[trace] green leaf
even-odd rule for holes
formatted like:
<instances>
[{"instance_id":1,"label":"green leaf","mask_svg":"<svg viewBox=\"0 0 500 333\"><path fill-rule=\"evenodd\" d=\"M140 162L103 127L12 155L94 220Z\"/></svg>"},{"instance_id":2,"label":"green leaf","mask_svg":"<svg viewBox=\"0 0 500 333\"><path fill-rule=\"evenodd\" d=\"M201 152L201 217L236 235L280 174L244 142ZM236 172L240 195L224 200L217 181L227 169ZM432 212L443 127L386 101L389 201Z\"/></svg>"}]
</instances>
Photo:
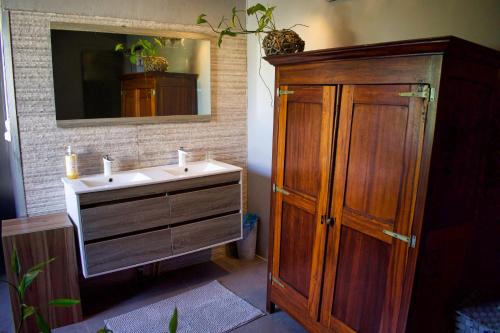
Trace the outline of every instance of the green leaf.
<instances>
[{"instance_id":1,"label":"green leaf","mask_svg":"<svg viewBox=\"0 0 500 333\"><path fill-rule=\"evenodd\" d=\"M222 41L223 36L224 36L223 32L220 32L217 43L217 46L220 48Z\"/></svg>"},{"instance_id":2,"label":"green leaf","mask_svg":"<svg viewBox=\"0 0 500 333\"><path fill-rule=\"evenodd\" d=\"M16 277L19 278L21 273L21 264L18 255L16 247L14 245L13 250L11 256L11 269L14 274L16 274Z\"/></svg>"},{"instance_id":3,"label":"green leaf","mask_svg":"<svg viewBox=\"0 0 500 333\"><path fill-rule=\"evenodd\" d=\"M75 299L71 299L61 298L59 299L55 299L50 301L48 304L52 306L59 307L70 307L80 303L80 300Z\"/></svg>"},{"instance_id":4,"label":"green leaf","mask_svg":"<svg viewBox=\"0 0 500 333\"><path fill-rule=\"evenodd\" d=\"M164 47L163 42L158 38L154 37L153 39L156 44L160 47Z\"/></svg>"},{"instance_id":5,"label":"green leaf","mask_svg":"<svg viewBox=\"0 0 500 333\"><path fill-rule=\"evenodd\" d=\"M259 31L263 31L267 24L267 19L265 15L263 15L263 17L262 15L258 21L258 26L257 30Z\"/></svg>"},{"instance_id":6,"label":"green leaf","mask_svg":"<svg viewBox=\"0 0 500 333\"><path fill-rule=\"evenodd\" d=\"M178 320L178 310L176 306L174 310L174 311L169 323L169 332L171 333L175 333L177 332Z\"/></svg>"},{"instance_id":7,"label":"green leaf","mask_svg":"<svg viewBox=\"0 0 500 333\"><path fill-rule=\"evenodd\" d=\"M151 49L155 47L151 44L151 42L150 41L146 40L140 40L142 45L145 49Z\"/></svg>"},{"instance_id":8,"label":"green leaf","mask_svg":"<svg viewBox=\"0 0 500 333\"><path fill-rule=\"evenodd\" d=\"M25 295L27 289L32 283L36 278L41 271L43 270L39 269L24 274L18 286L18 290L19 296L23 299Z\"/></svg>"},{"instance_id":9,"label":"green leaf","mask_svg":"<svg viewBox=\"0 0 500 333\"><path fill-rule=\"evenodd\" d=\"M40 313L36 312L35 314L36 318L36 323L38 330L42 333L51 333L51 330L49 326L43 317Z\"/></svg>"},{"instance_id":10,"label":"green leaf","mask_svg":"<svg viewBox=\"0 0 500 333\"><path fill-rule=\"evenodd\" d=\"M27 306L26 304L22 304L21 308L22 316L23 320L25 320L36 312L36 311L35 307L31 306Z\"/></svg>"},{"instance_id":11,"label":"green leaf","mask_svg":"<svg viewBox=\"0 0 500 333\"><path fill-rule=\"evenodd\" d=\"M113 333L113 331L109 329L106 326L102 328L97 331L97 333Z\"/></svg>"},{"instance_id":12,"label":"green leaf","mask_svg":"<svg viewBox=\"0 0 500 333\"><path fill-rule=\"evenodd\" d=\"M196 24L203 24L208 22L204 19L206 16L206 14L200 14L197 19Z\"/></svg>"},{"instance_id":13,"label":"green leaf","mask_svg":"<svg viewBox=\"0 0 500 333\"><path fill-rule=\"evenodd\" d=\"M40 270L48 264L55 260L55 258L51 258L47 260L36 265L32 267L28 270L28 273L30 273L34 271Z\"/></svg>"},{"instance_id":14,"label":"green leaf","mask_svg":"<svg viewBox=\"0 0 500 333\"><path fill-rule=\"evenodd\" d=\"M248 8L247 11L247 15L252 15L258 12L259 11L265 12L266 11L266 7L263 5L259 3L257 3L257 4L253 6Z\"/></svg>"},{"instance_id":15,"label":"green leaf","mask_svg":"<svg viewBox=\"0 0 500 333\"><path fill-rule=\"evenodd\" d=\"M124 47L122 43L119 43L115 45L115 51L123 51L124 49Z\"/></svg>"},{"instance_id":16,"label":"green leaf","mask_svg":"<svg viewBox=\"0 0 500 333\"><path fill-rule=\"evenodd\" d=\"M135 53L131 54L129 57L129 61L133 64L135 64L133 65L137 64L137 57Z\"/></svg>"},{"instance_id":17,"label":"green leaf","mask_svg":"<svg viewBox=\"0 0 500 333\"><path fill-rule=\"evenodd\" d=\"M238 33L236 32L231 31L231 28L229 27L223 30L219 33L218 43L217 44L219 48L222 42L223 37L227 35L228 36L234 37L238 35Z\"/></svg>"},{"instance_id":18,"label":"green leaf","mask_svg":"<svg viewBox=\"0 0 500 333\"><path fill-rule=\"evenodd\" d=\"M231 18L232 27L236 27L237 10L236 7L233 7L232 10L232 20Z\"/></svg>"}]
</instances>

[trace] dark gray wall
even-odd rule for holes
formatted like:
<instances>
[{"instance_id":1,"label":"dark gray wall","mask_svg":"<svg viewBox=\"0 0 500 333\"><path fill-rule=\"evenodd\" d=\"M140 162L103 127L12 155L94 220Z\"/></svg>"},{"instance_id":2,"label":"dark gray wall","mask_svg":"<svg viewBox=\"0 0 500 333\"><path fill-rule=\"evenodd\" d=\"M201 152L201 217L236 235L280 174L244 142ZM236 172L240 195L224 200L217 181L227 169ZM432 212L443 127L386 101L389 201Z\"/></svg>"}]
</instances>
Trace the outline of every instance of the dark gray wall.
<instances>
[{"instance_id":1,"label":"dark gray wall","mask_svg":"<svg viewBox=\"0 0 500 333\"><path fill-rule=\"evenodd\" d=\"M0 140L0 220L2 221L7 219L16 218L16 211L14 198L13 185L10 169L9 143L3 139L3 134L5 131L5 126L6 114L4 105L3 86L3 74L0 69L0 110L2 110L1 116L0 135L1 135ZM1 238L1 230L0 232L0 272L4 272L4 265ZM2 54L0 51L0 64L2 61Z\"/></svg>"}]
</instances>

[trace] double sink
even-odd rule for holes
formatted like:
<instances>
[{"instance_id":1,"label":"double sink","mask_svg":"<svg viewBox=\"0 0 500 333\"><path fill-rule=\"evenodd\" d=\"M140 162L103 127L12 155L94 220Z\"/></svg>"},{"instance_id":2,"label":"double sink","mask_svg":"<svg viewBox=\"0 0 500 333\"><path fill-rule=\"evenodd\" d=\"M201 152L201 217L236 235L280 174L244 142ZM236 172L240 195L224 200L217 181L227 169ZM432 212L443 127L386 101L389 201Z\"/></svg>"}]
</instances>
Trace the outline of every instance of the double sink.
<instances>
[{"instance_id":1,"label":"double sink","mask_svg":"<svg viewBox=\"0 0 500 333\"><path fill-rule=\"evenodd\" d=\"M82 177L74 180L63 178L63 182L68 185L77 193L82 193L107 190L164 182L215 174L241 170L241 168L228 164L214 160L204 161L191 162L182 167L175 165L170 165L153 167L120 172L112 174L109 178L101 174Z\"/></svg>"}]
</instances>

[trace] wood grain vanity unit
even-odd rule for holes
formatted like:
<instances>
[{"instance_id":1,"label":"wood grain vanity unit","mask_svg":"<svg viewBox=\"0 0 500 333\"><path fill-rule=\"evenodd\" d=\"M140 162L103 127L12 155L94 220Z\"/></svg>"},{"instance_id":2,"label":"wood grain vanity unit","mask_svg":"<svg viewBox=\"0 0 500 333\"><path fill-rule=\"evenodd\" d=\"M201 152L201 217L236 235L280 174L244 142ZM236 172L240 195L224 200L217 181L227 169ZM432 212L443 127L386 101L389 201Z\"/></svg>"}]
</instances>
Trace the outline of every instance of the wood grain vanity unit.
<instances>
[{"instance_id":1,"label":"wood grain vanity unit","mask_svg":"<svg viewBox=\"0 0 500 333\"><path fill-rule=\"evenodd\" d=\"M97 191L77 191L65 182L68 213L77 229L80 247L83 276L89 277L169 258L205 249L240 239L242 235L241 196L241 168L224 164L230 168L226 172L188 177L173 177L163 180L152 177L152 181L119 188L103 188ZM152 170L158 173L162 171Z\"/></svg>"},{"instance_id":2,"label":"wood grain vanity unit","mask_svg":"<svg viewBox=\"0 0 500 333\"><path fill-rule=\"evenodd\" d=\"M16 248L22 267L22 273L26 273L28 269L53 257L54 261L47 265L29 288L26 294L26 304L35 305L44 316L52 328L68 325L82 320L82 312L81 305L65 308L58 308L47 305L50 300L58 298L65 298L80 299L80 294L73 225L65 213L47 215L2 221L2 237L4 257L7 269L7 277L10 282L17 283L15 275L10 268L10 260L13 248ZM13 312L14 323L17 328L20 308L17 299L17 295L11 288L10 295ZM37 332L34 317L27 320L22 331L26 333Z\"/></svg>"},{"instance_id":3,"label":"wood grain vanity unit","mask_svg":"<svg viewBox=\"0 0 500 333\"><path fill-rule=\"evenodd\" d=\"M122 77L121 86L121 104L122 116L127 117L163 116L176 115L197 115L197 74L162 72L147 72L145 73L139 73L127 74Z\"/></svg>"},{"instance_id":4,"label":"wood grain vanity unit","mask_svg":"<svg viewBox=\"0 0 500 333\"><path fill-rule=\"evenodd\" d=\"M486 291L492 296L499 297L498 216L500 183L498 154L500 150L499 97L499 52L452 37L446 37L305 52L293 55L266 57L275 66L277 96L275 102L269 274L267 301L269 312L277 305L298 320L311 332L453 332L454 310L462 299L473 291Z\"/></svg>"}]
</instances>

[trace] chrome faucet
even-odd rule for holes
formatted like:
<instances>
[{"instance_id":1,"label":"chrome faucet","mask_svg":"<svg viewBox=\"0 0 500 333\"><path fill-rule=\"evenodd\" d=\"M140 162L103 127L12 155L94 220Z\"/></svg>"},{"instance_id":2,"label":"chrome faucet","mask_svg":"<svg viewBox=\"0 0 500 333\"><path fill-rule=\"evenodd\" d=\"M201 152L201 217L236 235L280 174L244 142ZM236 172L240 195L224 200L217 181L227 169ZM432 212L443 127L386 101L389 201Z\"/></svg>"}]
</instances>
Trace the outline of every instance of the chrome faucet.
<instances>
[{"instance_id":1,"label":"chrome faucet","mask_svg":"<svg viewBox=\"0 0 500 333\"><path fill-rule=\"evenodd\" d=\"M181 146L178 150L178 166L181 167L185 167L186 165L186 157L190 154L183 149L185 148Z\"/></svg>"},{"instance_id":2,"label":"chrome faucet","mask_svg":"<svg viewBox=\"0 0 500 333\"><path fill-rule=\"evenodd\" d=\"M103 160L104 174L105 177L111 177L112 171L112 164L114 160L109 154L107 154L103 156Z\"/></svg>"}]
</instances>

